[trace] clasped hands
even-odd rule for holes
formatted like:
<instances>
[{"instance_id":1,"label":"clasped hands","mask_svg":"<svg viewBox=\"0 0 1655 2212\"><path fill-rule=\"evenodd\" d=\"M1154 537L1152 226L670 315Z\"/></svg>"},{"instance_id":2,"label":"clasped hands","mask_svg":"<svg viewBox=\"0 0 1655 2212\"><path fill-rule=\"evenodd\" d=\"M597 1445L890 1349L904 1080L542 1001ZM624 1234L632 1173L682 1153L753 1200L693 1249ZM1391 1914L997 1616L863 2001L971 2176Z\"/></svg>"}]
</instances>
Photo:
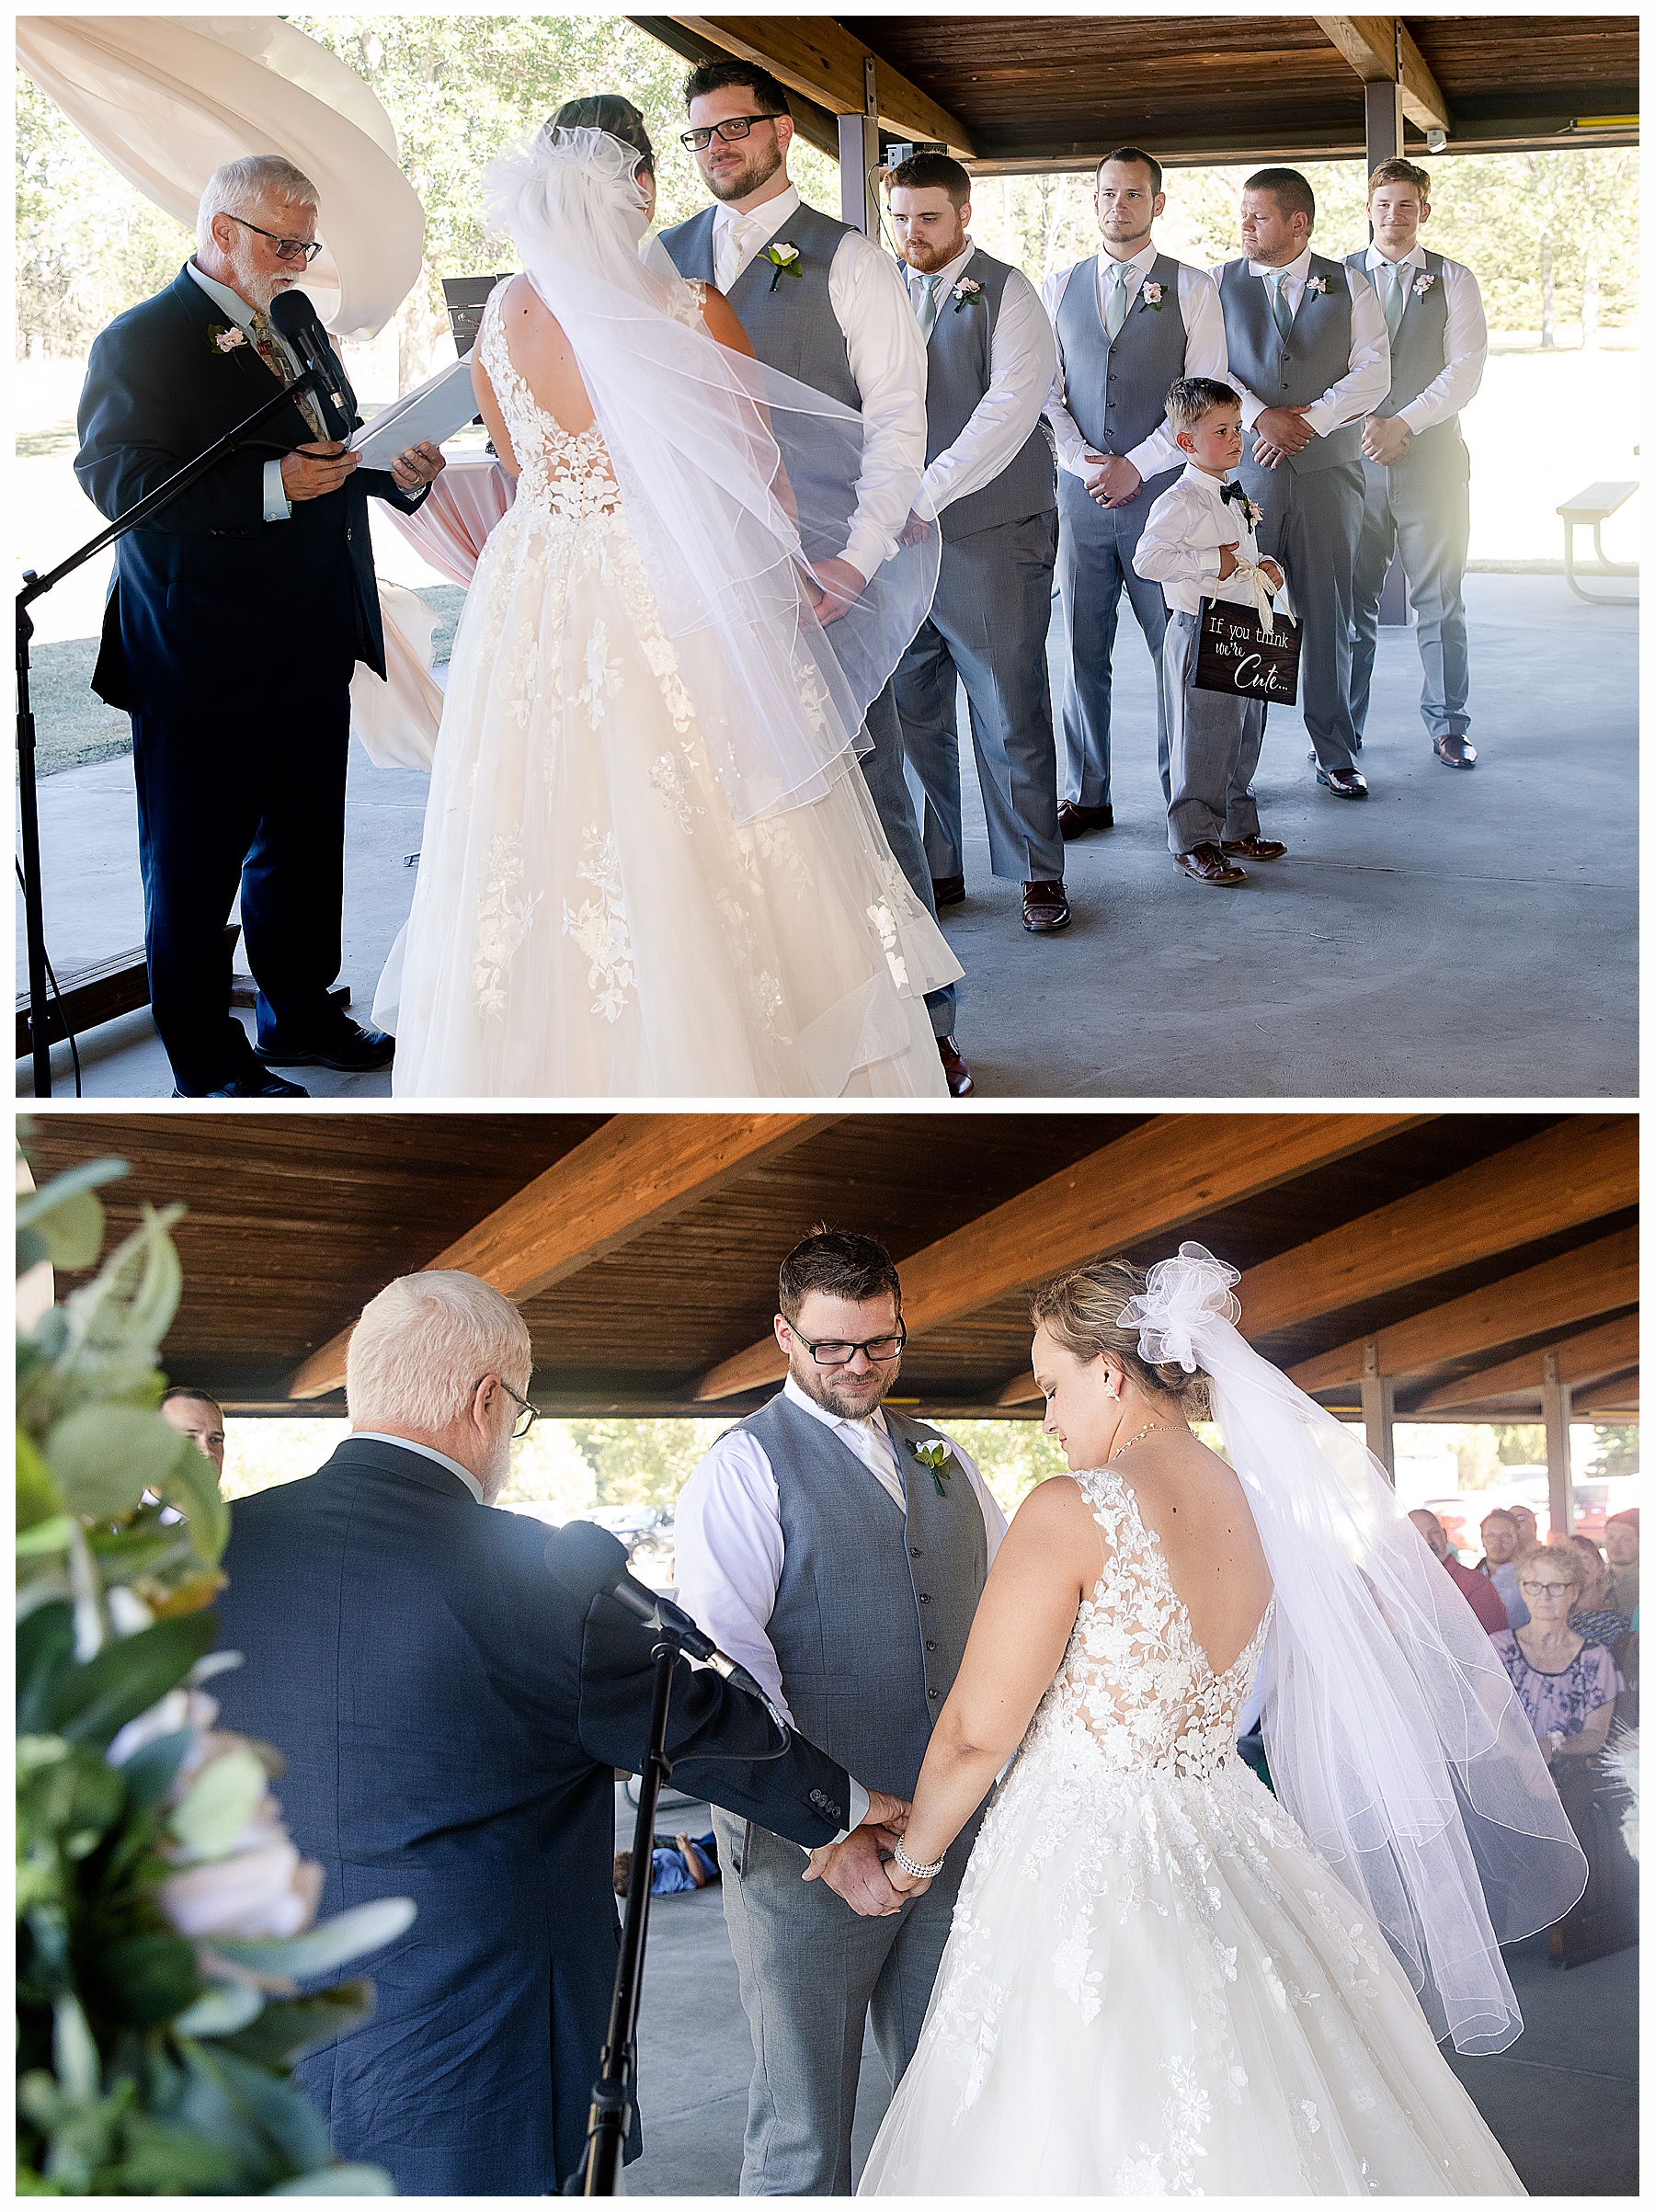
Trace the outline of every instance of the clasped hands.
<instances>
[{"instance_id":1,"label":"clasped hands","mask_svg":"<svg viewBox=\"0 0 1655 2212\"><path fill-rule=\"evenodd\" d=\"M1142 489L1144 480L1136 466L1124 456L1097 454L1089 450L1083 453L1084 473L1083 481L1090 496L1102 507L1123 506L1134 500Z\"/></svg>"},{"instance_id":2,"label":"clasped hands","mask_svg":"<svg viewBox=\"0 0 1655 2212\"><path fill-rule=\"evenodd\" d=\"M335 439L302 446L285 455L280 462L283 489L290 503L298 503L337 491L359 464L360 455ZM406 450L392 462L391 473L398 489L407 493L433 481L446 464L439 447L426 440Z\"/></svg>"},{"instance_id":3,"label":"clasped hands","mask_svg":"<svg viewBox=\"0 0 1655 2212\"><path fill-rule=\"evenodd\" d=\"M814 1849L802 1877L805 1881L823 1880L862 1917L884 1917L898 1912L906 1897L921 1895L930 1883L907 1876L896 1863L893 1855L897 1840L904 1830L912 1807L907 1802L884 1793L870 1791L868 1812L861 1825L839 1842Z\"/></svg>"}]
</instances>

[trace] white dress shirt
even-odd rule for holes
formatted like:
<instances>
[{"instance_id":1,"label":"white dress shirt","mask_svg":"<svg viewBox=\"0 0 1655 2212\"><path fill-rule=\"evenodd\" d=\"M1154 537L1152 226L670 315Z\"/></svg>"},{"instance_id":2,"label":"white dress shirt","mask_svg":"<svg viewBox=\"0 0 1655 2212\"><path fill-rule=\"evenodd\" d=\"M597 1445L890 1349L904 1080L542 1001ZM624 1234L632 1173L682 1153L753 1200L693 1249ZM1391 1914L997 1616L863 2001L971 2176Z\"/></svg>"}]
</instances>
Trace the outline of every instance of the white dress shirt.
<instances>
[{"instance_id":1,"label":"white dress shirt","mask_svg":"<svg viewBox=\"0 0 1655 2212\"><path fill-rule=\"evenodd\" d=\"M251 346L254 311L237 293L205 275L191 258L185 266L193 280L235 325L248 333L248 341ZM291 509L281 477L281 458L278 457L266 462L263 473L263 519L269 523L291 519ZM273 325L274 341L291 365L294 377L302 372L303 365Z\"/></svg>"},{"instance_id":2,"label":"white dress shirt","mask_svg":"<svg viewBox=\"0 0 1655 2212\"><path fill-rule=\"evenodd\" d=\"M1203 271L1180 263L1176 303L1186 334L1184 375L1227 380L1227 351L1221 303L1215 279ZM1059 466L1088 483L1096 473L1083 460L1089 445L1068 411L1062 366L1058 360L1044 410L1052 425ZM1180 464L1182 455L1164 418L1153 432L1124 455L1145 481ZM1152 241L1126 261L1127 314L1131 311L1159 251ZM1044 280L1041 295L1055 332L1059 307L1069 283L1080 263L1064 269ZM1105 261L1112 258L1101 249L1095 262L1100 316L1105 309Z\"/></svg>"},{"instance_id":3,"label":"white dress shirt","mask_svg":"<svg viewBox=\"0 0 1655 2212\"><path fill-rule=\"evenodd\" d=\"M866 579L896 551L924 473L927 436L925 348L896 265L885 252L852 229L836 249L828 272L829 307L846 340L850 372L861 396L865 435L856 504L842 557ZM718 289L726 293L753 258L782 233L801 204L796 187L743 215L725 202L716 206L713 227L713 264Z\"/></svg>"},{"instance_id":4,"label":"white dress shirt","mask_svg":"<svg viewBox=\"0 0 1655 2212\"><path fill-rule=\"evenodd\" d=\"M1458 414L1478 391L1488 354L1488 330L1478 281L1467 267L1444 257L1441 276L1446 302L1445 364L1442 372L1411 404L1399 410L1396 418L1416 434ZM1369 245L1365 263L1384 317L1389 280L1386 272L1393 266L1376 245ZM1419 241L1397 266L1419 275L1425 273L1425 249Z\"/></svg>"},{"instance_id":5,"label":"white dress shirt","mask_svg":"<svg viewBox=\"0 0 1655 2212\"><path fill-rule=\"evenodd\" d=\"M1239 559L1257 564L1261 556L1241 501L1224 502L1220 486L1229 479L1215 476L1190 462L1178 479L1153 504L1132 559L1138 575L1160 584L1168 609L1196 616L1202 596L1256 606L1252 586L1238 574L1219 581L1219 548L1228 544Z\"/></svg>"},{"instance_id":6,"label":"white dress shirt","mask_svg":"<svg viewBox=\"0 0 1655 2212\"><path fill-rule=\"evenodd\" d=\"M461 1464L432 1447L403 1437L383 1432L353 1430L350 1436L366 1441L378 1441L427 1457L456 1477L478 1504L485 1503L483 1489L476 1477Z\"/></svg>"},{"instance_id":7,"label":"white dress shirt","mask_svg":"<svg viewBox=\"0 0 1655 2212\"><path fill-rule=\"evenodd\" d=\"M1383 308L1366 277L1341 263L1338 265L1348 282L1352 306L1352 336L1349 371L1304 411L1304 419L1314 435L1324 437L1350 422L1364 417L1387 394L1390 382L1389 340ZM1312 249L1309 245L1287 266L1282 290L1291 314L1295 314L1308 277ZM1243 424L1250 429L1264 408L1280 404L1253 395L1233 373L1227 380L1241 397ZM1268 296L1278 269L1250 260L1248 272L1263 282Z\"/></svg>"},{"instance_id":8,"label":"white dress shirt","mask_svg":"<svg viewBox=\"0 0 1655 2212\"><path fill-rule=\"evenodd\" d=\"M785 1562L778 1487L767 1453L750 1431L737 1429L720 1438L689 1479L678 1501L676 1528L679 1601L725 1652L746 1667L783 1712L787 1711L779 1661L767 1634ZM881 1410L863 1421L842 1420L809 1398L789 1376L783 1390L792 1404L832 1428L875 1476L896 1511L906 1516L907 1503L893 1446ZM976 1497L984 1520L991 1565L1008 1523L974 1464L962 1448L950 1444Z\"/></svg>"},{"instance_id":9,"label":"white dress shirt","mask_svg":"<svg viewBox=\"0 0 1655 2212\"><path fill-rule=\"evenodd\" d=\"M1014 460L1036 428L1056 370L1056 336L1038 293L1022 273L1013 268L1006 279L991 337L989 387L952 446L932 460L924 475L923 492L935 512L994 482ZM964 251L937 273L938 315L981 311L957 307L951 294L976 250L969 238ZM926 279L919 271L905 267L903 272L916 316L925 294Z\"/></svg>"}]
</instances>

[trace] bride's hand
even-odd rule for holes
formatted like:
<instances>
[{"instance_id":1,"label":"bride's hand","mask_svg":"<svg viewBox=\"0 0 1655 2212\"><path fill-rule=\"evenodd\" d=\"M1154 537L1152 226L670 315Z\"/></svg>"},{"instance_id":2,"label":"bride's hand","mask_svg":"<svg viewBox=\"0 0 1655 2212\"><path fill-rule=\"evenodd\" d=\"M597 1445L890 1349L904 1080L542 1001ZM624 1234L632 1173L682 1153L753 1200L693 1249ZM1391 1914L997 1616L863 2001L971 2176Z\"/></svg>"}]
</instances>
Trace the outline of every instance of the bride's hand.
<instances>
[{"instance_id":1,"label":"bride's hand","mask_svg":"<svg viewBox=\"0 0 1655 2212\"><path fill-rule=\"evenodd\" d=\"M912 1876L905 1871L894 1857L885 1866L885 1876L894 1890L899 1895L907 1897L919 1897L930 1887L930 1879Z\"/></svg>"},{"instance_id":2,"label":"bride's hand","mask_svg":"<svg viewBox=\"0 0 1655 2212\"><path fill-rule=\"evenodd\" d=\"M835 558L819 562L814 574L824 596L816 610L819 620L825 626L842 617L864 589L867 579L844 559Z\"/></svg>"}]
</instances>

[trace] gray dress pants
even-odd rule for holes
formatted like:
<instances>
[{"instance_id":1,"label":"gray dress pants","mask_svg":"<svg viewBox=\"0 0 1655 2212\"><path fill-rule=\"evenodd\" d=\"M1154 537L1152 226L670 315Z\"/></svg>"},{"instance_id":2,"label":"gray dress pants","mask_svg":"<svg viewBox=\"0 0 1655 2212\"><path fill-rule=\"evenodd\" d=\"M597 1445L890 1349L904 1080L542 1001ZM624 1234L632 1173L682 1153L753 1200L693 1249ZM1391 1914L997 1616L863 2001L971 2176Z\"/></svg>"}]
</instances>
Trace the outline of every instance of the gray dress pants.
<instances>
[{"instance_id":1,"label":"gray dress pants","mask_svg":"<svg viewBox=\"0 0 1655 2212\"><path fill-rule=\"evenodd\" d=\"M892 683L888 682L868 708L864 727L873 741L873 750L862 756L859 764L897 865L920 903L936 918L935 900L914 807L904 770L903 737ZM950 984L926 995L925 1002L934 1034L940 1038L953 1032L957 985Z\"/></svg>"},{"instance_id":2,"label":"gray dress pants","mask_svg":"<svg viewBox=\"0 0 1655 2212\"><path fill-rule=\"evenodd\" d=\"M802 1882L806 1858L801 1847L714 1807L726 1922L755 2053L740 2186L742 2195L850 2195L851 2187L851 2137L864 2029L870 2016L877 2046L895 2086L916 2049L976 1825L975 1820L951 1848L942 1872L923 1896L890 1918L862 1918L823 1882Z\"/></svg>"},{"instance_id":3,"label":"gray dress pants","mask_svg":"<svg viewBox=\"0 0 1655 2212\"><path fill-rule=\"evenodd\" d=\"M1168 612L1160 586L1137 576L1132 559L1155 499L1172 478L1154 478L1125 506L1105 508L1091 498L1077 477L1061 469L1057 475L1059 511L1058 574L1067 671L1061 717L1063 751L1060 771L1063 799L1090 808L1112 804L1111 768L1112 666L1122 591L1127 596L1158 675ZM1158 704L1158 759L1164 793L1170 798L1165 709Z\"/></svg>"},{"instance_id":4,"label":"gray dress pants","mask_svg":"<svg viewBox=\"0 0 1655 2212\"><path fill-rule=\"evenodd\" d=\"M1011 881L1061 880L1065 867L1058 828L1056 750L1046 655L1056 549L1056 515L1045 513L977 530L943 543L937 592L930 616L899 665L893 682L910 779L918 781L923 800L923 846L932 878L964 875L960 751L956 715L957 682L965 687L978 780L987 819L992 874Z\"/></svg>"},{"instance_id":5,"label":"gray dress pants","mask_svg":"<svg viewBox=\"0 0 1655 2212\"><path fill-rule=\"evenodd\" d=\"M1193 681L1198 644L1198 621L1193 615L1171 610L1162 651L1162 679L1170 738L1172 792L1169 811L1169 847L1175 853L1192 851L1197 845L1257 837L1260 827L1252 783L1261 747L1266 710L1261 701L1196 689Z\"/></svg>"},{"instance_id":6,"label":"gray dress pants","mask_svg":"<svg viewBox=\"0 0 1655 2212\"><path fill-rule=\"evenodd\" d=\"M1387 467L1364 459L1364 502L1355 568L1351 692L1354 725L1359 736L1365 727L1378 627L1378 602L1392 557L1398 548L1416 617L1416 636L1423 674L1420 713L1432 739L1467 733L1468 652L1462 587L1469 537L1468 454L1459 438L1435 442L1429 432L1404 459Z\"/></svg>"},{"instance_id":7,"label":"gray dress pants","mask_svg":"<svg viewBox=\"0 0 1655 2212\"><path fill-rule=\"evenodd\" d=\"M1251 462L1250 448L1239 473L1249 496L1261 506L1264 517L1254 533L1261 554L1275 559L1284 571L1291 599L1302 623L1299 702L1317 758L1324 771L1353 771L1361 737L1351 706L1352 638L1354 565L1364 506L1362 464L1354 461L1296 473L1286 461L1269 470Z\"/></svg>"}]
</instances>

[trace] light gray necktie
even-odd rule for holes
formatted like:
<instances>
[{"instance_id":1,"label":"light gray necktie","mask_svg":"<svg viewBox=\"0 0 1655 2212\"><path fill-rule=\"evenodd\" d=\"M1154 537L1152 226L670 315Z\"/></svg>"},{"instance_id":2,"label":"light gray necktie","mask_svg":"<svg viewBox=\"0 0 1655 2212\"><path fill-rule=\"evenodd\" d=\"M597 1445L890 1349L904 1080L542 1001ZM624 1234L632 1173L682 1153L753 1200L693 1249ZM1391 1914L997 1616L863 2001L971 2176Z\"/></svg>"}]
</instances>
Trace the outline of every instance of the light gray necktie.
<instances>
[{"instance_id":1,"label":"light gray necktie","mask_svg":"<svg viewBox=\"0 0 1655 2212\"><path fill-rule=\"evenodd\" d=\"M1273 288L1272 309L1276 326L1284 341L1287 340L1291 334L1293 315L1286 301L1284 288L1287 273L1285 268L1272 271L1269 280Z\"/></svg>"},{"instance_id":2,"label":"light gray necktie","mask_svg":"<svg viewBox=\"0 0 1655 2212\"><path fill-rule=\"evenodd\" d=\"M1406 304L1405 274L1412 274L1405 269L1405 264L1389 264L1389 290L1385 309L1385 315L1389 337L1394 343Z\"/></svg>"},{"instance_id":3,"label":"light gray necktie","mask_svg":"<svg viewBox=\"0 0 1655 2212\"><path fill-rule=\"evenodd\" d=\"M744 269L746 246L757 225L757 218L742 217L734 220L725 227L722 243L723 250L718 257L719 272L719 289L726 294Z\"/></svg>"},{"instance_id":4,"label":"light gray necktie","mask_svg":"<svg viewBox=\"0 0 1655 2212\"><path fill-rule=\"evenodd\" d=\"M1127 308L1127 282L1130 271L1129 264L1111 260L1110 266L1112 287L1105 304L1104 325L1107 335L1112 342L1117 336L1125 318Z\"/></svg>"},{"instance_id":5,"label":"light gray necktie","mask_svg":"<svg viewBox=\"0 0 1655 2212\"><path fill-rule=\"evenodd\" d=\"M937 320L942 275L939 272L920 277L921 295L917 304L917 314L922 339L928 340Z\"/></svg>"}]
</instances>

